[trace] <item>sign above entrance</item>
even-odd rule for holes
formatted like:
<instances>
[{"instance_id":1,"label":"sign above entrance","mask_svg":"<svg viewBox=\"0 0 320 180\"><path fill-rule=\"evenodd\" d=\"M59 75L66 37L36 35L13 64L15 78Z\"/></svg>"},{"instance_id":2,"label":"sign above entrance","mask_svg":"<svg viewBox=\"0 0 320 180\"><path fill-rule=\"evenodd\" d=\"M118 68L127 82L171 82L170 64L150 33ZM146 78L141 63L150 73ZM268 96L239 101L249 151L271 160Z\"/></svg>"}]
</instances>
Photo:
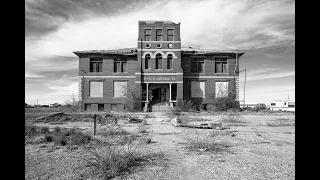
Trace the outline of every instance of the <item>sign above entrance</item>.
<instances>
[{"instance_id":1,"label":"sign above entrance","mask_svg":"<svg viewBox=\"0 0 320 180\"><path fill-rule=\"evenodd\" d=\"M177 76L175 75L144 75L142 78L144 82L168 82L177 81Z\"/></svg>"}]
</instances>

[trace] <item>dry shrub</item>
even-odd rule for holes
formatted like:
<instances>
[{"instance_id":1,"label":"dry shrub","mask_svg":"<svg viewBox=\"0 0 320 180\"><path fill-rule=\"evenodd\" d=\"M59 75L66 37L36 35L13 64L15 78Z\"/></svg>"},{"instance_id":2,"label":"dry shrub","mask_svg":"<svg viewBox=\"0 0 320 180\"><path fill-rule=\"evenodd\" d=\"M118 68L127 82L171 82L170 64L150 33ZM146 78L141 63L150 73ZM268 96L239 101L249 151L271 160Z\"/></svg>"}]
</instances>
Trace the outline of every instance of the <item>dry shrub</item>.
<instances>
[{"instance_id":1,"label":"dry shrub","mask_svg":"<svg viewBox=\"0 0 320 180\"><path fill-rule=\"evenodd\" d=\"M223 123L224 123L229 126L245 126L247 123L247 121L245 121L244 117L243 117L240 115L234 114L236 115L222 115L221 119Z\"/></svg>"},{"instance_id":2,"label":"dry shrub","mask_svg":"<svg viewBox=\"0 0 320 180\"><path fill-rule=\"evenodd\" d=\"M40 132L41 134L45 134L49 133L49 127L41 127Z\"/></svg>"},{"instance_id":3,"label":"dry shrub","mask_svg":"<svg viewBox=\"0 0 320 180\"><path fill-rule=\"evenodd\" d=\"M36 135L40 134L39 129L39 127L32 124L25 124L25 136L31 137Z\"/></svg>"},{"instance_id":4,"label":"dry shrub","mask_svg":"<svg viewBox=\"0 0 320 180\"><path fill-rule=\"evenodd\" d=\"M54 138L53 136L49 134L45 134L44 138L44 142L51 142L55 139Z\"/></svg>"},{"instance_id":5,"label":"dry shrub","mask_svg":"<svg viewBox=\"0 0 320 180\"><path fill-rule=\"evenodd\" d=\"M214 133L210 135L208 134L201 134L195 129L194 128L194 132L184 132L183 135L183 139L187 141L187 148L191 150L208 151L214 152L225 151L227 146L222 143L218 142L217 141L217 137L218 135Z\"/></svg>"},{"instance_id":6,"label":"dry shrub","mask_svg":"<svg viewBox=\"0 0 320 180\"><path fill-rule=\"evenodd\" d=\"M97 133L97 134L105 137L110 136L126 135L129 135L129 132L128 132L122 128L118 126L114 126L112 125L102 130L99 130Z\"/></svg>"},{"instance_id":7,"label":"dry shrub","mask_svg":"<svg viewBox=\"0 0 320 180\"><path fill-rule=\"evenodd\" d=\"M54 145L59 145L63 146L67 145L67 137L63 134L58 134L54 136Z\"/></svg>"},{"instance_id":8,"label":"dry shrub","mask_svg":"<svg viewBox=\"0 0 320 180\"><path fill-rule=\"evenodd\" d=\"M280 119L278 119L270 121L265 124L268 126L274 127L285 126L295 126L295 121L290 119L282 118Z\"/></svg>"}]
</instances>

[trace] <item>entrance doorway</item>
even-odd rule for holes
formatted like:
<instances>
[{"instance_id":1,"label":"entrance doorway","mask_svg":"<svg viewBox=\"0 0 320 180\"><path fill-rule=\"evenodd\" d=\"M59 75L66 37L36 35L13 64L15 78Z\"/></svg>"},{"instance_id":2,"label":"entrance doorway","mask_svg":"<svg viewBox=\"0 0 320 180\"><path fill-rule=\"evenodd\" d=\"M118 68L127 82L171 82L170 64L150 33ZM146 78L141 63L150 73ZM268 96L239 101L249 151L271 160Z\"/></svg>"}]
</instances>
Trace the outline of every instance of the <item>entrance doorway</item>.
<instances>
[{"instance_id":1,"label":"entrance doorway","mask_svg":"<svg viewBox=\"0 0 320 180\"><path fill-rule=\"evenodd\" d=\"M167 89L165 88L156 88L152 90L152 101L157 102L161 102L166 101L167 98L166 97Z\"/></svg>"}]
</instances>

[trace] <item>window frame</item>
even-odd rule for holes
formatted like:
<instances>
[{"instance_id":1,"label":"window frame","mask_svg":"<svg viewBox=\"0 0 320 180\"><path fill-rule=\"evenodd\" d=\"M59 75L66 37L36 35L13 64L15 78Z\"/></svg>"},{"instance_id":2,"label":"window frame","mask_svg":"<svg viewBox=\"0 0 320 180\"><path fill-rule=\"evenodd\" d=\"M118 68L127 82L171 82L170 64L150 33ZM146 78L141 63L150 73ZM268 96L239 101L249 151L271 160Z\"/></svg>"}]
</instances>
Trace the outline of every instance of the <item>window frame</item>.
<instances>
[{"instance_id":1,"label":"window frame","mask_svg":"<svg viewBox=\"0 0 320 180\"><path fill-rule=\"evenodd\" d=\"M144 41L152 41L151 37L153 36L151 36L152 30L153 29L151 29L147 28L149 29L144 29ZM150 30L150 33L147 33L148 30ZM147 36L148 38L150 40L147 40Z\"/></svg>"},{"instance_id":2,"label":"window frame","mask_svg":"<svg viewBox=\"0 0 320 180\"><path fill-rule=\"evenodd\" d=\"M105 81L101 80L90 80L89 83L89 98L103 98L104 90L103 88L104 84L103 82ZM91 83L93 82L98 82L102 83L102 96L96 97L98 96L91 96Z\"/></svg>"},{"instance_id":3,"label":"window frame","mask_svg":"<svg viewBox=\"0 0 320 180\"><path fill-rule=\"evenodd\" d=\"M206 88L206 82L205 84L206 81L201 80L203 81L195 80L191 80L190 83L190 94L191 98L205 98L206 96L205 90ZM193 96L192 89L193 89L192 86L192 82L199 82L199 86L200 88L203 92L203 96L199 97L197 97ZM204 83L204 90L201 89L201 83Z\"/></svg>"},{"instance_id":4,"label":"window frame","mask_svg":"<svg viewBox=\"0 0 320 180\"><path fill-rule=\"evenodd\" d=\"M151 69L151 55L150 54L146 54L144 58L144 69ZM146 64L148 64L148 68L146 68ZM147 57L149 57L148 60L147 62Z\"/></svg>"},{"instance_id":5,"label":"window frame","mask_svg":"<svg viewBox=\"0 0 320 180\"><path fill-rule=\"evenodd\" d=\"M128 87L128 81L126 80L114 80L113 82L113 86L112 93L113 93L112 97L115 98L126 98L127 97L128 89L127 91ZM125 82L126 84L126 94L124 96L116 97L115 96L115 83L117 82Z\"/></svg>"},{"instance_id":6,"label":"window frame","mask_svg":"<svg viewBox=\"0 0 320 180\"><path fill-rule=\"evenodd\" d=\"M216 57L214 60L214 67L215 65L214 72L216 74L228 74L229 70L228 72L228 58L226 57ZM223 72L223 66L224 62L226 65L226 72ZM217 72L217 64L221 64L219 65L220 67L220 71L222 72Z\"/></svg>"},{"instance_id":7,"label":"window frame","mask_svg":"<svg viewBox=\"0 0 320 180\"><path fill-rule=\"evenodd\" d=\"M127 63L127 59L123 57L117 57L113 59L115 60L114 61L113 72L116 73L126 73L128 72L127 65L128 65ZM120 71L114 71L116 70L115 66L118 62L120 65L119 67ZM123 70L123 64L126 64L126 68L124 72Z\"/></svg>"},{"instance_id":8,"label":"window frame","mask_svg":"<svg viewBox=\"0 0 320 180\"><path fill-rule=\"evenodd\" d=\"M162 70L163 69L162 65L163 67L162 61L163 59L162 54L159 53L155 55L155 69L158 70ZM160 61L158 61L159 59L158 58L158 54L161 58ZM160 69L159 66L158 62L160 62L162 63L160 63L161 65Z\"/></svg>"},{"instance_id":9,"label":"window frame","mask_svg":"<svg viewBox=\"0 0 320 180\"><path fill-rule=\"evenodd\" d=\"M174 41L174 29L170 28L171 29L167 29L167 41ZM172 34L169 34L169 30L172 30ZM172 40L169 40L169 37L172 37Z\"/></svg>"},{"instance_id":10,"label":"window frame","mask_svg":"<svg viewBox=\"0 0 320 180\"><path fill-rule=\"evenodd\" d=\"M171 54L170 53L167 57L167 67L168 70L172 70L173 68L173 55ZM169 66L168 65L170 64L170 68L168 68ZM169 60L171 60L170 62L169 64ZM170 58L169 59L169 57L170 57Z\"/></svg>"},{"instance_id":11,"label":"window frame","mask_svg":"<svg viewBox=\"0 0 320 180\"><path fill-rule=\"evenodd\" d=\"M193 73L197 74L201 73L205 73L205 68L203 68L203 72L199 72L199 64L202 63L203 63L203 67L205 67L205 60L202 56L201 58L192 58L191 61L190 72ZM196 63L196 70L198 71L194 72L192 71L193 67L192 69L192 63Z\"/></svg>"},{"instance_id":12,"label":"window frame","mask_svg":"<svg viewBox=\"0 0 320 180\"><path fill-rule=\"evenodd\" d=\"M215 81L214 85L215 83L215 98L222 98L229 97L229 81L221 80L222 81L217 80L219 81ZM226 89L227 91L226 96L222 96L218 97L217 94L217 83L223 83L221 82L227 83L227 88Z\"/></svg>"},{"instance_id":13,"label":"window frame","mask_svg":"<svg viewBox=\"0 0 320 180\"><path fill-rule=\"evenodd\" d=\"M89 64L89 72L92 73L102 73L103 71L103 58L101 57L90 57ZM93 64L97 65L95 67L95 71L93 71L94 67L93 69ZM100 70L99 66L100 68L101 66L101 71L98 70Z\"/></svg>"},{"instance_id":14,"label":"window frame","mask_svg":"<svg viewBox=\"0 0 320 180\"><path fill-rule=\"evenodd\" d=\"M156 41L163 41L163 29L156 29ZM161 34L158 34L158 30L161 30ZM158 37L161 37L161 40L158 40Z\"/></svg>"}]
</instances>

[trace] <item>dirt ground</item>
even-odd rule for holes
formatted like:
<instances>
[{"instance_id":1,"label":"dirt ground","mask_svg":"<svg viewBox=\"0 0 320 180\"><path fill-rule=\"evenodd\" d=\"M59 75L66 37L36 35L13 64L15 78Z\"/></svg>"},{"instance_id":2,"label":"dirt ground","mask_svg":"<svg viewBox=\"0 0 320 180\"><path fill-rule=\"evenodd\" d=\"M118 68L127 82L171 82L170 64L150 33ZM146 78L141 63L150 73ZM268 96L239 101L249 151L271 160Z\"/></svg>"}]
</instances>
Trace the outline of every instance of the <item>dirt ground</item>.
<instances>
[{"instance_id":1,"label":"dirt ground","mask_svg":"<svg viewBox=\"0 0 320 180\"><path fill-rule=\"evenodd\" d=\"M135 115L146 120L149 127L149 132L152 136L152 143L147 145L149 152L157 153L160 152L164 154L162 160L157 161L153 164L139 167L132 172L124 176L115 177L114 179L175 179L179 180L234 179L295 179L295 125L277 126L268 126L268 123L282 119L290 120L294 122L295 118L294 114L290 113L242 113L241 116L246 123L241 126L235 126L231 125L226 129L221 130L205 129L197 129L182 127L175 127L171 125L170 121L172 117L162 112L155 112L153 113L137 113ZM42 169L59 168L63 169L57 173L56 172L48 179L83 179L75 174L68 164L71 159L66 158L65 154L76 153L81 150L70 151L65 147L56 147L48 143L46 144L25 144L26 158L33 158L37 157L40 160L33 166L39 166L39 169L26 168L26 179L33 179L31 175L42 171ZM186 141L184 137L189 134L195 133L195 132L204 136L216 132L233 132L218 139L227 146L224 150L217 152L212 152L192 150L186 148ZM48 126L52 129L57 126L68 128L77 127L88 133L93 133L93 122L64 122L63 124L35 123L38 126ZM218 122L222 120L223 115L219 114L201 113L185 113L180 117L195 117L207 120ZM132 132L140 125L136 123L129 123L124 119L117 123L126 130ZM98 130L103 127L98 125Z\"/></svg>"}]
</instances>

